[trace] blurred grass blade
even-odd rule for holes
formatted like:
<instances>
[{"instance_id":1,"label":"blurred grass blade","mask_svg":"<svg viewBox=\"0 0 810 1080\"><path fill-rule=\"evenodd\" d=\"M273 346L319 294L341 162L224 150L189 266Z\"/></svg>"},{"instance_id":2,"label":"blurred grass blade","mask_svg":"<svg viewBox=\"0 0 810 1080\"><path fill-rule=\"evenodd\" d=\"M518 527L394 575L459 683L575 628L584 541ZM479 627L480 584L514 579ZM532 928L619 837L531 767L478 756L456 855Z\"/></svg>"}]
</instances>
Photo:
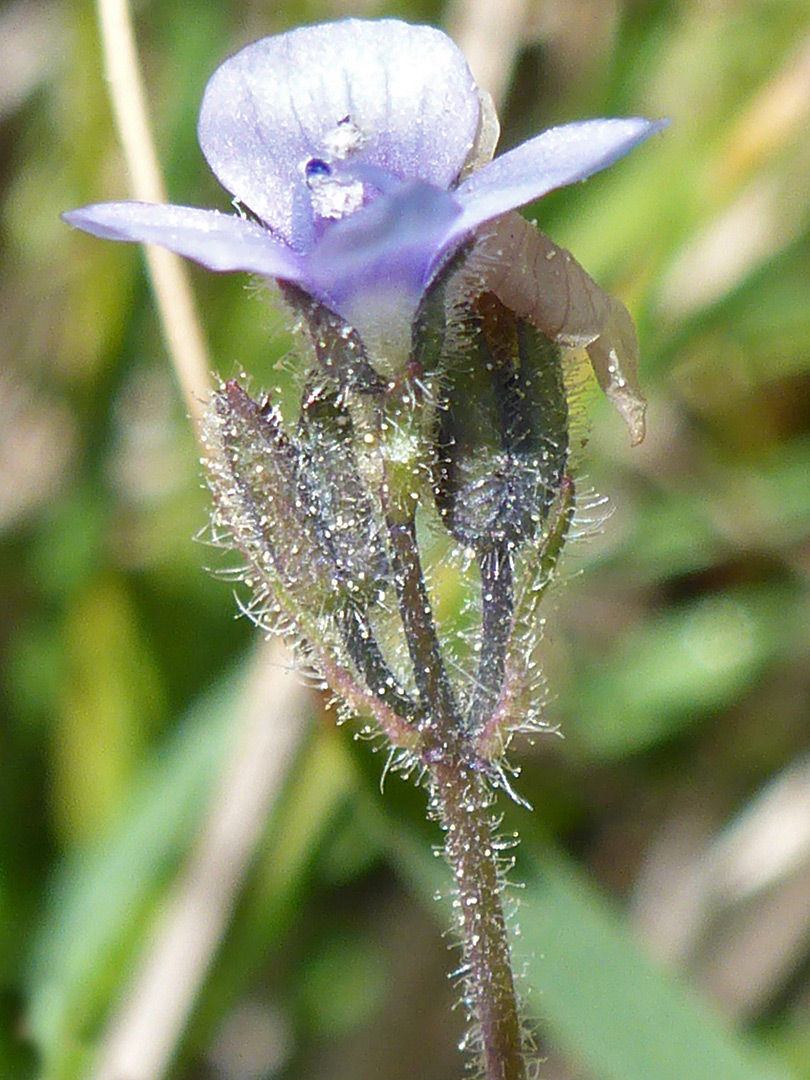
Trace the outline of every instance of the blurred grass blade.
<instances>
[{"instance_id":1,"label":"blurred grass blade","mask_svg":"<svg viewBox=\"0 0 810 1080\"><path fill-rule=\"evenodd\" d=\"M227 929L272 809L296 758L307 726L305 689L290 670L290 657L277 642L265 642L254 650L249 677L234 713L229 750L219 766L217 782L191 849L163 903L161 913L142 948L122 1002L107 1025L94 1080L118 1080L122 1075L134 1080L161 1080L176 1054L193 1009Z\"/></svg>"},{"instance_id":2,"label":"blurred grass blade","mask_svg":"<svg viewBox=\"0 0 810 1080\"><path fill-rule=\"evenodd\" d=\"M31 948L28 1024L43 1059L43 1075L52 1080L78 1076L82 1056L95 1037L96 1030L127 969L127 959L135 952L152 905L187 846L227 743L229 721L242 679L232 674L190 712L168 742L158 750L153 768L145 771L138 789L105 840L79 851L58 869L48 891L48 903Z\"/></svg>"},{"instance_id":3,"label":"blurred grass blade","mask_svg":"<svg viewBox=\"0 0 810 1080\"><path fill-rule=\"evenodd\" d=\"M567 732L573 744L604 761L649 749L679 734L702 717L730 706L758 681L773 661L790 653L803 625L794 599L784 587L759 585L711 593L672 607L645 625L643 632L627 634L600 665L594 664L572 705L576 720Z\"/></svg>"},{"instance_id":4,"label":"blurred grass blade","mask_svg":"<svg viewBox=\"0 0 810 1080\"><path fill-rule=\"evenodd\" d=\"M532 868L523 867L527 882L519 913L521 950L533 958L528 978L535 996L533 1007L554 1039L571 1058L587 1065L602 1080L773 1080L788 1074L768 1066L733 1032L725 1028L709 1004L645 957L607 904L578 872L556 855L547 855Z\"/></svg>"},{"instance_id":5,"label":"blurred grass blade","mask_svg":"<svg viewBox=\"0 0 810 1080\"><path fill-rule=\"evenodd\" d=\"M141 782L104 841L80 851L62 866L54 881L29 966L30 1009L28 1019L32 1035L43 1059L43 1076L50 1080L70 1080L87 1075L110 1003L117 1001L153 930L155 913L164 908L173 888L178 864L185 856L210 798L209 792L236 735L234 731L245 686L244 670L222 681L186 717L178 731L158 753L152 768L144 771ZM296 893L324 829L334 820L336 806L344 799L349 783L347 771L335 759L334 747L320 739L307 748L305 767L295 774L269 828L284 841L273 843L274 877L267 885L280 912L289 905L289 898Z\"/></svg>"}]
</instances>

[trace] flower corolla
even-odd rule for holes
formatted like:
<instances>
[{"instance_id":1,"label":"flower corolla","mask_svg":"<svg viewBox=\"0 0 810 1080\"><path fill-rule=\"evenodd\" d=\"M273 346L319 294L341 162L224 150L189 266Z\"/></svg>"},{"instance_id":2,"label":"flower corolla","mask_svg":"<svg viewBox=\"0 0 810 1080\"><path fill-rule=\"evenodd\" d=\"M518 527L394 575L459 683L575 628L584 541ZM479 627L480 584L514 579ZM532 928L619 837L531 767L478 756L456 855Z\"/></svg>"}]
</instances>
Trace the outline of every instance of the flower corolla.
<instances>
[{"instance_id":1,"label":"flower corolla","mask_svg":"<svg viewBox=\"0 0 810 1080\"><path fill-rule=\"evenodd\" d=\"M605 168L663 126L641 118L589 120L552 128L491 161L498 127L486 98L477 88L461 51L438 29L396 21L346 20L302 28L255 42L225 61L208 81L197 126L201 149L213 172L232 195L237 214L190 207L125 202L92 205L63 215L69 223L102 238L158 244L216 271L245 271L293 284L350 324L382 367L396 367L407 356L414 313L431 282L465 242L494 223L484 263L502 263L501 278L510 278L508 303L540 314L537 324L561 343L586 348L603 339L590 353L598 378L632 425L634 356L627 355L628 315L587 277L568 255L508 212ZM522 281L506 242L520 249L526 275Z\"/></svg>"}]
</instances>

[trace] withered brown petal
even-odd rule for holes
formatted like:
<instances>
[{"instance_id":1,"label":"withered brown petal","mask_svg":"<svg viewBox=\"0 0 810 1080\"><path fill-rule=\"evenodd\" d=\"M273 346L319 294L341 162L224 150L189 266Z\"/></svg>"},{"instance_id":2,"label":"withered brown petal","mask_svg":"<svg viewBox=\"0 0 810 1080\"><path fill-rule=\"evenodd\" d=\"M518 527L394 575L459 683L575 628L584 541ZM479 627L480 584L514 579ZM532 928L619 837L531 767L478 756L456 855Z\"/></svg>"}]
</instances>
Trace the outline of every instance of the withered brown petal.
<instances>
[{"instance_id":1,"label":"withered brown petal","mask_svg":"<svg viewBox=\"0 0 810 1080\"><path fill-rule=\"evenodd\" d=\"M567 348L586 350L598 382L629 428L632 443L636 445L644 439L646 403L638 382L638 340L631 317L622 303L608 294L586 273L569 252L553 243L547 236L517 213L510 213L485 225L472 248L461 273L457 278L459 303L467 289L473 294L491 290L507 308L540 330L556 343Z\"/></svg>"}]
</instances>

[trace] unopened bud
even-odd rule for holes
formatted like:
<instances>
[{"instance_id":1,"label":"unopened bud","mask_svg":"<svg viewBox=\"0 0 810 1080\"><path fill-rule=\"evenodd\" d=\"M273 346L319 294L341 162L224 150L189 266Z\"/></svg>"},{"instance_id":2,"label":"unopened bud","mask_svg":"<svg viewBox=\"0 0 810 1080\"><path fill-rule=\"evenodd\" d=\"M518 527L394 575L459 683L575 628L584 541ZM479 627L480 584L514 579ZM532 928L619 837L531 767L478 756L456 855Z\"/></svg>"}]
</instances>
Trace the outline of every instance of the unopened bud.
<instances>
[{"instance_id":1,"label":"unopened bud","mask_svg":"<svg viewBox=\"0 0 810 1080\"><path fill-rule=\"evenodd\" d=\"M327 380L311 380L303 395L298 435L302 470L311 499L317 510L316 515L324 547L329 550L345 592L360 601L378 591L389 575L389 563L384 542L379 499L375 502L359 473L354 452L355 434L350 415L335 384Z\"/></svg>"}]
</instances>

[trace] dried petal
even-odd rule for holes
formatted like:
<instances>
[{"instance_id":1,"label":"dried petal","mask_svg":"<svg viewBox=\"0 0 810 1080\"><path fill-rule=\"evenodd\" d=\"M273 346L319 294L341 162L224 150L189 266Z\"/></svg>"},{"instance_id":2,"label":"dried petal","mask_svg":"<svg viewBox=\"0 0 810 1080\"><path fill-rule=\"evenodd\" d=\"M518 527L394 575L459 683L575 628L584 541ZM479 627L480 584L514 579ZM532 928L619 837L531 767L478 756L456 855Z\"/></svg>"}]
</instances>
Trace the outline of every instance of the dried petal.
<instances>
[{"instance_id":1,"label":"dried petal","mask_svg":"<svg viewBox=\"0 0 810 1080\"><path fill-rule=\"evenodd\" d=\"M480 102L480 115L479 124L474 143L458 179L458 184L492 160L500 137L500 123L492 97L487 91L477 88Z\"/></svg>"},{"instance_id":2,"label":"dried petal","mask_svg":"<svg viewBox=\"0 0 810 1080\"><path fill-rule=\"evenodd\" d=\"M582 268L570 254L517 214L508 214L489 225L481 232L455 282L457 295L453 303L464 304L464 296L473 296L486 289L491 290L506 307L525 319L559 345L570 348L586 350L600 385L628 425L633 445L643 440L645 401L637 381L638 343L632 320L621 302L607 294Z\"/></svg>"},{"instance_id":3,"label":"dried petal","mask_svg":"<svg viewBox=\"0 0 810 1080\"><path fill-rule=\"evenodd\" d=\"M642 394L638 380L638 342L635 326L626 308L618 299L609 296L610 304L609 316L599 335L586 349L599 385L626 423L634 446L642 443L646 432L646 400Z\"/></svg>"}]
</instances>

